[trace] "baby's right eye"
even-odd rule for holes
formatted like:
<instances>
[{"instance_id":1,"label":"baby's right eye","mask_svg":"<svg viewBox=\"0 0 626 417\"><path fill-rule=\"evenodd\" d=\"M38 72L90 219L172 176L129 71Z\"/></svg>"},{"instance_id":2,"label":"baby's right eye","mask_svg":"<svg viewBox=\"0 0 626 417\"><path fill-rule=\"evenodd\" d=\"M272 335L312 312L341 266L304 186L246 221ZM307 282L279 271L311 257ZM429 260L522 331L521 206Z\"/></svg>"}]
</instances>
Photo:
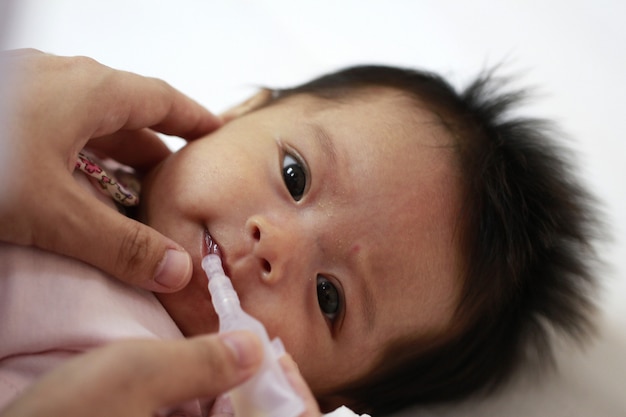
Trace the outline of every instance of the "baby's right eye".
<instances>
[{"instance_id":1,"label":"baby's right eye","mask_svg":"<svg viewBox=\"0 0 626 417\"><path fill-rule=\"evenodd\" d=\"M317 296L319 305L322 312L329 320L334 320L339 313L341 308L341 296L337 287L323 276L319 275L317 278Z\"/></svg>"},{"instance_id":2,"label":"baby's right eye","mask_svg":"<svg viewBox=\"0 0 626 417\"><path fill-rule=\"evenodd\" d=\"M306 172L301 163L292 156L288 154L285 154L283 159L282 168L283 178L288 191L295 201L299 201L303 196L306 186L307 179L306 176Z\"/></svg>"}]
</instances>

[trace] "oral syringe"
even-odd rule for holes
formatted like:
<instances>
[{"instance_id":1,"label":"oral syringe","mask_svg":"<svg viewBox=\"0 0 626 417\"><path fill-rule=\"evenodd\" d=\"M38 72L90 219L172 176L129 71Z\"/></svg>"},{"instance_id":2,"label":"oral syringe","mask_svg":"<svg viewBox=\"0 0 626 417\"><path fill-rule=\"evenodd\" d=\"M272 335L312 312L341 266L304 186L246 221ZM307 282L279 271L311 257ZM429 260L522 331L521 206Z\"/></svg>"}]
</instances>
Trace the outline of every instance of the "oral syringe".
<instances>
[{"instance_id":1,"label":"oral syringe","mask_svg":"<svg viewBox=\"0 0 626 417\"><path fill-rule=\"evenodd\" d=\"M219 333L237 330L246 330L251 331L259 337L263 345L264 355L262 365L255 375L241 385L235 388L229 393L235 412L235 416L246 417L296 417L305 411L304 402L291 386L277 360L283 352L276 352L276 346L283 346L280 342L276 343L277 339L271 342L265 328L262 323L245 312L241 307L238 296L232 285L230 278L225 275L216 245L208 245L209 253L202 259L202 267L205 271L209 282L208 286L213 305L219 317Z\"/></svg>"}]
</instances>

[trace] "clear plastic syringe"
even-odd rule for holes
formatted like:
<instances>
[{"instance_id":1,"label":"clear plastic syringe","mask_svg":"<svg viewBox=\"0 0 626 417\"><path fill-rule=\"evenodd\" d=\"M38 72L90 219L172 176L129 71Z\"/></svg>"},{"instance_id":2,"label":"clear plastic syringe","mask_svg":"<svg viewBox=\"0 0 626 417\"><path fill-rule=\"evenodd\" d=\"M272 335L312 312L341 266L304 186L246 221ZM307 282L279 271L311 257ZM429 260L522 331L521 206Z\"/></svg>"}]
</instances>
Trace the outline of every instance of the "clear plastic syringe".
<instances>
[{"instance_id":1,"label":"clear plastic syringe","mask_svg":"<svg viewBox=\"0 0 626 417\"><path fill-rule=\"evenodd\" d=\"M291 386L278 362L278 354L274 353L274 348L262 323L248 314L241 308L238 296L233 287L230 279L225 275L219 255L215 253L215 245L209 245L209 254L202 259L202 267L205 271L209 282L208 287L212 298L212 302L219 318L219 333L237 330L248 330L253 332L262 340L264 351L264 359L258 372L243 384L235 388L229 393L236 416L249 417L296 417L305 411L303 401Z\"/></svg>"}]
</instances>

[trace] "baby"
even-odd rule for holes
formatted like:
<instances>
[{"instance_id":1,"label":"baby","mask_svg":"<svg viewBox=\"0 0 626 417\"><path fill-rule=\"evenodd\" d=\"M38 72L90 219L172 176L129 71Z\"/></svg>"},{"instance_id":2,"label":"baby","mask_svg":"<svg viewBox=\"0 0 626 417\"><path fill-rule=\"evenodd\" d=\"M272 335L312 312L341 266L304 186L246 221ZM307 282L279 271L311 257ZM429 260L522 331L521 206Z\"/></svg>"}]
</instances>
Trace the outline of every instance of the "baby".
<instances>
[{"instance_id":1,"label":"baby","mask_svg":"<svg viewBox=\"0 0 626 417\"><path fill-rule=\"evenodd\" d=\"M181 292L155 295L184 337L217 331L217 321L200 264L206 232L219 245L225 269L239 295L244 309L264 323L271 337L280 336L325 411L343 403L360 412L389 413L412 404L457 399L502 381L531 349L540 355L549 354L548 335L553 327L574 336L584 335L589 327L593 218L589 197L571 175L560 151L543 122L505 117L522 95L498 92L490 75L481 77L460 95L435 74L381 66L364 66L329 74L296 88L260 93L245 112L211 135L191 143L166 160L144 179L137 218L184 246L193 258L193 278Z\"/></svg>"}]
</instances>

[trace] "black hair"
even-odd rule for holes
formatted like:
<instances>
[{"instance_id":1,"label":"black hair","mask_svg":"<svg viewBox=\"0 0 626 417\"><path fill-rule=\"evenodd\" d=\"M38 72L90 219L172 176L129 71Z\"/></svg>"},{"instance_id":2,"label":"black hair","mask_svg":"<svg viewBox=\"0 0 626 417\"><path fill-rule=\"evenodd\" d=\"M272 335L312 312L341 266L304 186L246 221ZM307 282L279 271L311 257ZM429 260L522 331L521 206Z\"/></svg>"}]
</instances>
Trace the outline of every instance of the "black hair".
<instances>
[{"instance_id":1,"label":"black hair","mask_svg":"<svg viewBox=\"0 0 626 417\"><path fill-rule=\"evenodd\" d=\"M551 361L550 334L558 330L580 341L591 333L595 279L592 272L596 258L593 244L599 229L594 200L575 177L568 154L561 144L558 131L547 121L511 115L527 95L522 91L505 92L506 80L495 77L493 70L483 73L463 91L458 92L440 76L431 72L382 66L357 66L326 75L295 88L274 91L274 101L298 94L308 94L329 100L343 100L370 87L384 87L398 91L426 107L436 115L453 139L463 186L462 208L459 214L464 271L461 299L454 319L463 325L459 331L426 349L420 348L420 340L392 341L371 375L344 387L341 393L353 409L378 415L393 412L413 404L425 404L460 399L476 392L485 392L499 385L528 357Z\"/></svg>"}]
</instances>

